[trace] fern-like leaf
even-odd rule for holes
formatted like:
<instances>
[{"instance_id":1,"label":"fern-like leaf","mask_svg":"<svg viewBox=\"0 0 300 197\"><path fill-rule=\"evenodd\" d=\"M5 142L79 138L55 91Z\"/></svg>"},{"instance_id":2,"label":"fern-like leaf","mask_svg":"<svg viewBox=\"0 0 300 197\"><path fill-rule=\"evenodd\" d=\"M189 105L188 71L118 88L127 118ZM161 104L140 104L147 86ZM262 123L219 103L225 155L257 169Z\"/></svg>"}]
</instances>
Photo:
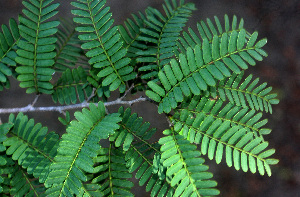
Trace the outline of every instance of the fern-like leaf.
<instances>
[{"instance_id":1,"label":"fern-like leaf","mask_svg":"<svg viewBox=\"0 0 300 197\"><path fill-rule=\"evenodd\" d=\"M178 60L172 59L170 63L165 66L158 74L161 85L159 85L153 81L148 82L148 86L153 90L146 91L146 95L155 101L159 103L159 113L165 112L167 113L177 107L177 103L183 101L184 96L196 95L200 95L202 91L206 91L209 86L216 86L218 81L220 81L232 75L231 71L237 74L241 73L241 69L247 69L248 67L246 62L251 63L255 59L261 62L262 56L255 52L264 46L265 40L263 39L255 44L256 38L255 33L251 36L246 47L244 47L245 43L245 31L240 31L239 33L232 31L229 39L226 38L228 37L225 32L220 40L218 36L214 36L212 43L211 45L207 39L203 39L202 47L196 45L194 49L188 47L185 55L181 53ZM239 38L243 36L243 40Z\"/></svg>"},{"instance_id":2,"label":"fern-like leaf","mask_svg":"<svg viewBox=\"0 0 300 197\"><path fill-rule=\"evenodd\" d=\"M247 108L242 108L229 103L224 106L222 99L211 99L204 96L195 96L191 99L187 99L176 109L174 114L172 117L177 119L184 120L191 118L190 122L196 118L200 121L202 121L207 118L212 121L218 120L217 122L221 124L227 121L228 127L223 129L227 129L230 127L237 126L241 129L245 129L248 133L250 132L256 137L261 137L263 141L263 135L269 134L272 130L268 128L264 128L268 121L267 119L262 119L262 113L258 113L254 110L250 110ZM198 123L194 125L201 125L201 122L197 122Z\"/></svg>"},{"instance_id":3,"label":"fern-like leaf","mask_svg":"<svg viewBox=\"0 0 300 197\"><path fill-rule=\"evenodd\" d=\"M6 147L3 144L3 143L7 138L6 136L13 126L13 124L11 123L3 123L5 124L0 123L0 193L4 192L8 190L3 184L5 181L5 174L8 174L9 169L11 169L11 167L9 164L11 160L12 159L2 153L6 151Z\"/></svg>"},{"instance_id":4,"label":"fern-like leaf","mask_svg":"<svg viewBox=\"0 0 300 197\"><path fill-rule=\"evenodd\" d=\"M0 173L1 175L0 180L1 196L8 197L10 192L11 187L10 182L11 181L10 177L15 173L16 165L15 161L13 161L11 157L5 155L1 155L1 159L2 161L5 160L5 165L0 165Z\"/></svg>"},{"instance_id":5,"label":"fern-like leaf","mask_svg":"<svg viewBox=\"0 0 300 197\"><path fill-rule=\"evenodd\" d=\"M132 59L136 59L138 56L137 52L144 50L148 48L145 42L142 41L138 39L139 37L142 33L141 29L145 27L145 22L147 19L143 13L139 12L139 16L132 14L132 16L134 20L130 19L128 19L124 22L124 26L122 25L119 26L119 31L124 41L124 44L127 49L127 56L131 58Z\"/></svg>"},{"instance_id":6,"label":"fern-like leaf","mask_svg":"<svg viewBox=\"0 0 300 197\"><path fill-rule=\"evenodd\" d=\"M128 168L126 166L125 155L122 151L117 149L113 147L111 142L109 148L100 148L98 155L94 160L96 164L94 173L100 173L92 179L91 183L96 183L100 185L99 192L104 196L134 196L129 190L134 186L132 182L127 179L132 178L132 174L128 172Z\"/></svg>"},{"instance_id":7,"label":"fern-like leaf","mask_svg":"<svg viewBox=\"0 0 300 197\"><path fill-rule=\"evenodd\" d=\"M224 27L222 27L220 20L216 16L214 17L215 21L215 25L209 18L207 18L206 23L204 21L200 21L197 25L198 35L190 28L188 28L188 32L183 32L177 43L178 48L179 50L174 52L180 52L184 53L188 47L194 48L197 44L201 46L203 40L207 40L211 43L214 37L214 36L218 36L220 39L224 33L224 37L227 34L229 39L230 37L231 32L235 31L237 32L241 31L245 31L243 27L244 23L243 19L240 20L239 25L238 22L237 18L234 14L231 24L228 15L224 15ZM250 33L246 32L245 38L249 38Z\"/></svg>"},{"instance_id":8,"label":"fern-like leaf","mask_svg":"<svg viewBox=\"0 0 300 197\"><path fill-rule=\"evenodd\" d=\"M78 68L71 70L69 68L64 71L62 75L57 82L54 87L54 91L52 94L52 98L54 102L58 102L62 104L66 103L67 104L73 103L82 102L88 98L90 97L93 92L93 88L87 83L87 74L85 70L81 67L78 67Z\"/></svg>"},{"instance_id":9,"label":"fern-like leaf","mask_svg":"<svg viewBox=\"0 0 300 197\"><path fill-rule=\"evenodd\" d=\"M127 151L125 156L126 164L130 173L136 172L135 178L139 180L139 185L142 186L147 183L146 190L147 192L151 191L151 196L165 196L172 195L174 190L166 180L165 171L159 166L157 162L160 157L161 153L159 149L161 147L157 142L153 143L149 142L157 130L154 128L150 128L150 123L143 123L143 119L135 113L132 114L130 108L125 109L121 107L118 112L122 115L122 122L119 123L120 127L110 138L111 141L114 141L114 145L118 147L123 146L123 150Z\"/></svg>"},{"instance_id":10,"label":"fern-like leaf","mask_svg":"<svg viewBox=\"0 0 300 197\"><path fill-rule=\"evenodd\" d=\"M19 75L17 79L20 81L20 87L27 88L26 93L33 93L40 94L38 93L51 94L53 86L49 81L50 81L54 72L52 68L56 54L54 44L58 39L52 36L57 32L57 26L59 25L59 21L47 21L59 12L55 10L59 5L59 3L51 3L55 0L46 1L42 0L39 1L36 0L32 1L24 1L21 3L27 8L22 10L25 17L21 16L19 18L20 23L19 28L22 39L18 42L18 46L16 62L22 66L16 67L16 71Z\"/></svg>"},{"instance_id":11,"label":"fern-like leaf","mask_svg":"<svg viewBox=\"0 0 300 197\"><path fill-rule=\"evenodd\" d=\"M81 190L82 185L82 181L87 181L87 177L84 172L93 173L94 171L93 167L94 163L93 158L97 157L97 152L100 148L99 143L100 139L105 139L109 137L109 135L113 134L115 130L119 128L117 123L122 120L117 113L105 115L105 107L100 101L97 108L94 104L90 104L90 110L84 109L80 112L75 112L75 117L77 120L72 121L67 129L67 133L62 136L62 139L59 144L58 153L54 159L54 163L49 167L52 169L45 183L45 187L51 187L45 192L49 196L71 196L74 194L78 195Z\"/></svg>"},{"instance_id":12,"label":"fern-like leaf","mask_svg":"<svg viewBox=\"0 0 300 197\"><path fill-rule=\"evenodd\" d=\"M11 114L8 121L14 125L9 134L11 137L7 138L2 144L7 147L6 154L11 155L12 159L18 161L19 165L26 169L28 174L32 174L34 177L39 178L40 183L44 183L48 175L50 170L49 168L57 151L56 150L58 146L58 135L53 132L47 134L48 130L39 123L35 125L33 119L28 120L28 117L20 113L16 117Z\"/></svg>"},{"instance_id":13,"label":"fern-like leaf","mask_svg":"<svg viewBox=\"0 0 300 197\"><path fill-rule=\"evenodd\" d=\"M164 180L166 177L165 172L157 163L153 158L153 154L159 155L161 154L159 150L159 143L150 144L151 146L142 142L140 142L132 145L126 154L125 159L130 173L136 172L135 178L139 180L139 185L142 186L146 184L146 192L151 192L150 194L152 197L157 196L172 196L174 192L174 188L169 185L171 184Z\"/></svg>"},{"instance_id":14,"label":"fern-like leaf","mask_svg":"<svg viewBox=\"0 0 300 197\"><path fill-rule=\"evenodd\" d=\"M42 184L39 183L39 180L28 174L27 174L25 170L16 166L14 169L14 172L9 176L11 177L9 185L11 187L9 193L12 196L42 196L45 191L45 189Z\"/></svg>"},{"instance_id":15,"label":"fern-like leaf","mask_svg":"<svg viewBox=\"0 0 300 197\"><path fill-rule=\"evenodd\" d=\"M156 131L155 127L150 129L149 130L150 124L149 122L143 123L143 118L138 116L136 113L132 114L131 113L131 109L127 108L125 111L123 107L120 107L118 113L120 113L122 117L122 121L119 123L120 127L110 138L110 141L114 141L115 143L114 145L117 147L123 146L123 150L126 151L129 149L134 139L137 141L141 141L145 143L151 138Z\"/></svg>"},{"instance_id":16,"label":"fern-like leaf","mask_svg":"<svg viewBox=\"0 0 300 197\"><path fill-rule=\"evenodd\" d=\"M207 154L209 159L215 159L217 163L221 162L224 151L226 155L226 162L229 167L234 166L236 170L242 169L246 173L249 169L253 173L257 172L257 169L262 176L266 172L271 177L271 170L269 165L277 164L278 160L269 158L276 151L273 149L266 150L268 142L264 141L260 134L269 134L271 129L260 128L267 123L267 119L260 121L262 115L261 113L255 114L255 111L232 106L232 104L228 104L222 108L222 100L220 99L216 102L206 98L194 97L183 109L176 112L172 118L175 131L177 132L186 138L192 143L201 144L201 152L205 155Z\"/></svg>"},{"instance_id":17,"label":"fern-like leaf","mask_svg":"<svg viewBox=\"0 0 300 197\"><path fill-rule=\"evenodd\" d=\"M207 172L209 166L203 165L204 159L200 157L201 153L198 151L196 146L191 144L188 140L183 139L183 137L174 133L174 131L170 130L165 130L164 133L167 137L163 137L158 141L161 145L161 152L162 150L161 158L163 166L167 168L166 176L170 177L171 186L177 186L173 196L207 196L218 195L219 191L213 188L217 185L216 181L208 180L212 178L212 173Z\"/></svg>"},{"instance_id":18,"label":"fern-like leaf","mask_svg":"<svg viewBox=\"0 0 300 197\"><path fill-rule=\"evenodd\" d=\"M7 77L12 75L12 70L8 67L12 66L16 66L15 58L17 55L15 51L16 51L16 47L17 43L20 39L19 29L17 24L15 20L10 18L9 23L10 30L6 25L2 25L2 32L0 32L0 91L2 91L4 87L9 88L9 82L7 78Z\"/></svg>"},{"instance_id":19,"label":"fern-like leaf","mask_svg":"<svg viewBox=\"0 0 300 197\"><path fill-rule=\"evenodd\" d=\"M81 187L80 193L76 196L81 197L93 197L104 196L102 195L104 194L99 191L100 187L101 186L97 184L87 183L82 186L84 187Z\"/></svg>"},{"instance_id":20,"label":"fern-like leaf","mask_svg":"<svg viewBox=\"0 0 300 197\"><path fill-rule=\"evenodd\" d=\"M280 100L276 99L277 94L271 93L272 87L267 87L267 83L263 83L258 86L259 78L252 80L253 76L249 75L246 79L242 81L243 76L243 72L238 75L234 74L228 79L220 82L216 87L217 92L216 96L220 96L221 99L225 101L227 99L233 104L244 107L244 108L249 106L251 109L263 111L272 113L272 104L278 104ZM211 92L213 93L213 89Z\"/></svg>"},{"instance_id":21,"label":"fern-like leaf","mask_svg":"<svg viewBox=\"0 0 300 197\"><path fill-rule=\"evenodd\" d=\"M141 57L137 58L137 62L141 62L147 64L139 68L139 72L140 71L144 72L142 78L147 79L153 77L157 77L157 73L162 69L165 64L169 63L170 59L174 54L174 47L176 47L176 42L179 37L180 33L185 25L192 12L195 8L193 3L186 3L183 1L177 2L176 0L172 0L171 4L169 0L165 0L163 7L166 17L161 14L157 9L149 7L146 11L147 20L145 21L146 27L139 29L143 34L138 37L138 40L146 42L153 44L153 46L149 45L147 49L136 53Z\"/></svg>"},{"instance_id":22,"label":"fern-like leaf","mask_svg":"<svg viewBox=\"0 0 300 197\"><path fill-rule=\"evenodd\" d=\"M75 29L82 34L79 37L79 39L86 42L81 47L88 50L86 56L90 58L89 62L94 68L98 68L98 77L103 78L102 83L103 86L109 86L110 92L119 88L120 92L124 92L126 88L125 82L135 78L136 74L133 72L133 68L129 65L130 61L130 58L126 57L126 49L122 47L123 43L120 39L121 37L116 26L112 27L113 23L109 9L110 8L105 6L106 0L79 0L75 2L70 3L78 9L72 10L72 13L77 16L73 20L81 25Z\"/></svg>"},{"instance_id":23,"label":"fern-like leaf","mask_svg":"<svg viewBox=\"0 0 300 197\"><path fill-rule=\"evenodd\" d=\"M5 174L5 176L3 176L1 185L4 189L0 192L2 196L6 197L11 196L41 196L45 190L45 189L42 184L39 183L38 179L35 178L27 173L26 170L19 167L17 162L13 161L11 157L7 157L7 163L5 166L1 166L0 169L1 173Z\"/></svg>"},{"instance_id":24,"label":"fern-like leaf","mask_svg":"<svg viewBox=\"0 0 300 197\"><path fill-rule=\"evenodd\" d=\"M60 27L55 35L57 37L56 50L57 53L55 59L54 67L56 71L64 71L68 68L72 69L77 65L82 65L83 61L87 63L83 57L84 51L80 48L81 42L78 38L78 34L75 30L75 24L73 24L69 21L63 20L61 20L61 24Z\"/></svg>"}]
</instances>

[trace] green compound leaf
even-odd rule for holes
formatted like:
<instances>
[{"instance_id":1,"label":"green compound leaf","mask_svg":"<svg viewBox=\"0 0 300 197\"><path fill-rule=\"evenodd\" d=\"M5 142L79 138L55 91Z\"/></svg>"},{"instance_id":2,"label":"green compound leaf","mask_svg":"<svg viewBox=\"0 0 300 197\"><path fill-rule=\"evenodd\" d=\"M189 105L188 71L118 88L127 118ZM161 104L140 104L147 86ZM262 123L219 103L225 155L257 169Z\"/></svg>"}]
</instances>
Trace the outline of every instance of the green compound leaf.
<instances>
[{"instance_id":1,"label":"green compound leaf","mask_svg":"<svg viewBox=\"0 0 300 197\"><path fill-rule=\"evenodd\" d=\"M113 21L111 18L112 15L109 11L109 7L105 7L106 0L99 1L99 0L80 0L70 3L77 8L71 11L76 16L73 21L81 25L75 29L80 33L79 39L85 43L81 45L82 49L88 50L86 56L90 58L89 62L94 68L99 70L97 76L102 79L102 86L109 86L109 90L113 91L119 88L120 92L124 92L126 88L125 82L133 79L137 76L130 64L130 58L126 57L127 51L122 45L121 36L118 32L118 29L115 25L113 28Z\"/></svg>"},{"instance_id":2,"label":"green compound leaf","mask_svg":"<svg viewBox=\"0 0 300 197\"><path fill-rule=\"evenodd\" d=\"M54 91L52 94L52 98L54 102L58 102L61 104L68 104L68 105L72 103L82 102L92 95L93 91L93 87L87 83L87 74L85 70L81 67L80 67L70 70L68 67L62 74L62 75L54 86Z\"/></svg>"},{"instance_id":3,"label":"green compound leaf","mask_svg":"<svg viewBox=\"0 0 300 197\"><path fill-rule=\"evenodd\" d=\"M97 184L101 185L97 192L98 192L104 196L134 196L130 191L134 184L128 179L132 178L132 174L128 172L128 167L127 169L125 159L125 154L119 149L114 148L111 143L109 148L101 148L98 152L98 156L94 160L96 163L95 169L95 173L99 173L90 181L94 184L98 183Z\"/></svg>"},{"instance_id":4,"label":"green compound leaf","mask_svg":"<svg viewBox=\"0 0 300 197\"><path fill-rule=\"evenodd\" d=\"M251 74L243 80L244 71L239 74L234 74L227 79L220 82L216 87L218 93L215 93L224 101L228 99L230 103L234 104L238 106L242 106L244 108L250 107L252 109L258 111L263 111L267 112L272 113L272 104L278 104L279 100L276 98L277 94L271 93L272 87L268 87L266 83L258 84L259 78L253 80L253 76Z\"/></svg>"},{"instance_id":5,"label":"green compound leaf","mask_svg":"<svg viewBox=\"0 0 300 197\"><path fill-rule=\"evenodd\" d=\"M55 61L54 65L54 69L58 72L63 72L69 69L67 68L72 69L76 66L86 66L87 64L87 60L85 56L84 55L84 51L79 46L83 43L79 40L78 36L78 32L76 32L75 27L76 27L73 21L65 20L61 19L60 27L55 35L57 39L56 47L56 56L54 60Z\"/></svg>"},{"instance_id":6,"label":"green compound leaf","mask_svg":"<svg viewBox=\"0 0 300 197\"><path fill-rule=\"evenodd\" d=\"M120 114L115 113L113 114L105 115L105 108L103 103L99 102L97 107L93 104L90 105L90 109L83 109L82 112L76 112L75 115L76 120L72 121L67 129L67 133L62 136L62 140L60 141L57 156L54 158L54 162L51 166L51 171L45 184L48 189L45 195L52 196L59 196L63 195L67 196L75 194L77 195L81 192L82 182L88 181L86 173L94 173L94 158L97 157L97 152L100 148L99 141L102 139L106 139L119 127L117 123L121 121Z\"/></svg>"},{"instance_id":7,"label":"green compound leaf","mask_svg":"<svg viewBox=\"0 0 300 197\"><path fill-rule=\"evenodd\" d=\"M120 107L118 113L120 113L123 120L119 123L120 127L110 138L110 141L114 141L115 143L114 145L117 147L123 146L123 150L126 151L130 148L132 143L135 141L141 141L145 143L149 146L151 146L151 144L146 141L152 138L151 137L155 134L156 130L155 128L148 128L150 127L150 123L149 122L143 123L143 118L138 116L136 113L131 114L131 109L127 108L125 111L123 107Z\"/></svg>"},{"instance_id":8,"label":"green compound leaf","mask_svg":"<svg viewBox=\"0 0 300 197\"><path fill-rule=\"evenodd\" d=\"M227 44L231 36L231 32L236 36L232 36L232 38L236 37L238 32L237 42L230 42L231 49L234 49L234 45L238 49L242 49L245 44L245 39L249 39L249 34L244 28L244 21L245 20L241 19L238 25L236 16L234 14L233 19L231 24L229 18L226 14L224 18L225 23L223 28L220 21L218 17L214 17L215 21L215 25L208 17L205 24L204 20L197 23L197 28L198 32L196 32L192 29L188 27L188 32L184 31L178 41L177 40L178 51L174 51L178 54L178 52L185 52L188 47L194 48L197 44L201 46L203 41L206 40L210 43L212 43L213 55L212 53L213 60L219 57L219 52L221 56L227 53L229 48ZM218 39L221 39L220 45L216 43ZM232 26L232 28L229 27ZM220 52L217 51L220 50Z\"/></svg>"},{"instance_id":9,"label":"green compound leaf","mask_svg":"<svg viewBox=\"0 0 300 197\"><path fill-rule=\"evenodd\" d=\"M208 98L196 96L191 99L184 102L181 107L175 110L175 114L170 118L173 122L175 131L181 135L192 143L200 144L202 154L207 155L210 160L215 159L217 163L220 163L225 151L225 156L226 162L229 167L234 166L236 170L242 169L245 173L249 170L253 173L259 172L263 176L266 171L269 176L271 176L271 171L269 166L279 161L275 159L270 159L270 163L268 157L275 153L274 149L265 150L268 146L268 142L263 140L262 135L267 133L264 131L271 129L262 128L267 122L267 120L260 120L262 114L260 113L255 114L255 110L250 110L229 104L222 106L223 101L219 99L216 101Z\"/></svg>"},{"instance_id":10,"label":"green compound leaf","mask_svg":"<svg viewBox=\"0 0 300 197\"><path fill-rule=\"evenodd\" d=\"M163 166L167 168L166 173L170 180L171 185L176 187L174 194L174 196L210 196L217 195L221 192L214 188L218 184L214 181L209 179L213 177L212 173L207 172L208 166L204 165L204 159L200 157L201 153L197 150L197 147L186 140L181 136L177 134L172 130L165 130L164 133L167 136L160 139L159 142L162 146L161 147L162 155L161 153L161 158Z\"/></svg>"},{"instance_id":11,"label":"green compound leaf","mask_svg":"<svg viewBox=\"0 0 300 197\"><path fill-rule=\"evenodd\" d=\"M119 123L120 129L116 131L116 133L110 137L110 141L111 141L117 146L123 146L123 150L127 150L125 157L126 165L128 169L129 173L135 172L135 178L139 180L139 185L142 186L146 184L146 191L149 192L151 191L151 196L159 196L172 195L174 191L174 188L170 186L166 179L165 170L160 164L160 157L161 153L159 149L160 147L157 142L153 143L151 141L157 129L151 128L149 123L143 123L143 119L135 113L132 114L130 108L125 109L121 107L118 112L122 115L122 122Z\"/></svg>"},{"instance_id":12,"label":"green compound leaf","mask_svg":"<svg viewBox=\"0 0 300 197\"><path fill-rule=\"evenodd\" d=\"M20 39L19 29L17 23L12 17L9 21L9 27L5 26L7 25L2 25L2 32L0 32L0 90L1 92L4 88L8 88L11 86L7 77L12 75L13 73L12 69L11 68L16 66L16 64L15 59L17 55L16 52L17 46L16 48L17 43Z\"/></svg>"},{"instance_id":13,"label":"green compound leaf","mask_svg":"<svg viewBox=\"0 0 300 197\"><path fill-rule=\"evenodd\" d=\"M53 85L49 82L52 78L54 71L52 67L55 63L54 59L56 55L55 50L55 43L58 39L52 36L57 32L58 21L50 21L48 20L58 13L56 9L59 5L59 3L53 3L53 0L48 1L29 1L31 2L23 1L23 5L27 8L23 10L24 16L19 17L20 24L19 27L22 39L18 41L18 46L16 62L22 66L16 67L16 71L19 75L17 79L20 81L20 87L27 89L25 93L33 93L40 94L38 93L51 94L53 91Z\"/></svg>"},{"instance_id":14,"label":"green compound leaf","mask_svg":"<svg viewBox=\"0 0 300 197\"><path fill-rule=\"evenodd\" d=\"M163 70L159 71L158 75L159 83L152 84L156 82L147 83L151 90L146 90L146 95L155 101L159 103L158 113L163 113L161 112L169 113L173 109L177 107L178 103L182 101L184 96L199 95L206 91L212 87L216 87L218 81L221 81L235 74L240 74L243 70L248 68L247 63L254 61L251 56L252 52L260 48L248 47L239 49L235 47L239 41L240 34L244 34L243 30L238 33L234 30L228 39L224 41L216 36L213 37L212 44L205 38L202 43L202 45L197 45L193 48L188 47L185 52L178 55L178 59L172 59L169 64L165 65ZM222 42L230 50L223 54L222 53L222 48L219 49L213 46L220 44L222 46ZM245 38L243 42L247 43ZM258 57L255 59L261 61Z\"/></svg>"},{"instance_id":15,"label":"green compound leaf","mask_svg":"<svg viewBox=\"0 0 300 197\"><path fill-rule=\"evenodd\" d=\"M14 125L9 133L10 137L6 139L3 143L4 146L6 146L6 154L11 156L14 161L15 159L22 168L27 169L27 173L32 175L36 178L38 178L40 183L44 183L50 171L50 166L53 161L53 159L57 153L58 141L59 136L53 132L48 133L48 129L40 124L34 124L34 120L29 118L21 113L19 113L16 117L11 114L8 121Z\"/></svg>"},{"instance_id":16,"label":"green compound leaf","mask_svg":"<svg viewBox=\"0 0 300 197\"><path fill-rule=\"evenodd\" d=\"M182 30L195 8L193 3L185 3L183 0L178 3L174 0L171 3L169 0L165 0L165 4L163 4L163 8L166 16L165 16L156 9L150 7L146 9L146 20L144 20L145 26L146 27L140 28L141 34L137 38L138 41L148 43L150 43L154 46L149 46L145 49L141 48L135 52L139 56L135 61L139 62L146 64L138 69L142 72L142 79L148 79L152 77L157 77L158 71L162 69L165 64L169 63L170 59L174 56L174 48L176 48L176 43Z\"/></svg>"}]
</instances>

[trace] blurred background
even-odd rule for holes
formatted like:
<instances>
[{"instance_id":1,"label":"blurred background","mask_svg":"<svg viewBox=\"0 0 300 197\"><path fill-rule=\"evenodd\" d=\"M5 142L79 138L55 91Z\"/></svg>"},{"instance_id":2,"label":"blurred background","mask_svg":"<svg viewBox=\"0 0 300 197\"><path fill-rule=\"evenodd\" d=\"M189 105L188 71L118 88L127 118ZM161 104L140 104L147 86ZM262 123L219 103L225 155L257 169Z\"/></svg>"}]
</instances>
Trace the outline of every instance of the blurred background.
<instances>
[{"instance_id":1,"label":"blurred background","mask_svg":"<svg viewBox=\"0 0 300 197\"><path fill-rule=\"evenodd\" d=\"M260 82L267 82L279 96L280 104L273 106L273 114L264 116L269 119L268 127L272 128L272 133L266 139L272 148L276 149L275 157L280 160L279 164L272 168L273 173L271 177L256 175L235 170L226 166L224 160L217 166L214 161L206 160L218 183L218 188L221 192L220 196L229 197L293 197L300 196L300 126L300 0L225 0L221 1L213 0L188 0L195 3L197 9L187 25L195 30L197 22L217 15L221 20L226 13L232 18L234 14L239 18L245 18L245 28L250 32L259 31L259 39L268 37L268 44L263 48L268 52L269 56L252 68L246 71L246 74L253 73L254 77L260 77ZM162 10L162 0L108 0L107 4L111 7L115 24L122 24L125 19L129 17L131 13L143 12L148 5ZM26 95L24 89L18 88L18 82L11 80L12 89L0 92L0 108L23 107L33 101L35 95ZM158 115L154 106L146 103L138 103L133 106L134 111L143 116L146 121L150 121L153 127L157 127L160 132L169 125L164 118ZM0 0L0 24L8 24L8 20L12 17L16 19L22 8L21 0ZM28 113L28 115L49 128L58 132L63 132L64 128L56 119L61 114L53 112L54 113ZM59 17L70 17L70 0L55 1L61 3ZM47 106L52 105L52 98L42 95L36 106ZM138 197L150 195L143 192L143 188L137 187L134 192ZM7 121L7 115L1 115L2 122Z\"/></svg>"}]
</instances>

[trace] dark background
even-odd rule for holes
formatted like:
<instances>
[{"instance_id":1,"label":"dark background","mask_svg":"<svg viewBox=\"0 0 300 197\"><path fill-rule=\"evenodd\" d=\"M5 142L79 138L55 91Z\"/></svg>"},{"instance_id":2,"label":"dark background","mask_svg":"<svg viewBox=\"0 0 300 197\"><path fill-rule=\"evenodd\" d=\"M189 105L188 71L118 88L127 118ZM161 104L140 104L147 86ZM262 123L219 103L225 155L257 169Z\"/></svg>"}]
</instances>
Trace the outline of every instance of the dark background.
<instances>
[{"instance_id":1,"label":"dark background","mask_svg":"<svg viewBox=\"0 0 300 197\"><path fill-rule=\"evenodd\" d=\"M260 38L268 37L268 44L263 48L268 52L269 56L252 68L246 71L246 74L254 73L254 77L260 77L260 82L267 82L279 96L280 104L273 106L273 115L265 115L269 120L268 127L273 129L271 134L265 138L276 150L275 157L281 160L279 164L271 168L273 173L271 177L261 176L257 174L245 173L227 167L223 159L220 165L216 165L214 161L206 160L214 174L221 192L220 196L229 197L250 197L254 196L263 197L291 197L300 196L300 161L299 157L300 127L300 25L300 0L225 0L221 1L209 0L189 0L196 4L197 11L195 11L187 26L191 26L195 31L196 23L207 18L213 18L216 14L221 20L226 12L231 18L235 14L239 18L244 18L246 29L251 32L258 31ZM144 10L148 5L161 10L163 0L108 0L116 24L120 24L133 13ZM12 89L0 92L0 108L22 107L33 101L35 95L26 95L24 89L18 88L18 82L12 79ZM156 109L152 104L138 103L132 107L137 112L161 131L168 125L164 118L156 114ZM22 8L21 0L0 0L0 24L8 24L9 17L17 18ZM59 132L65 130L56 119L61 114L55 113L28 113L29 116L35 118L37 122L41 122L52 130ZM70 0L61 1L59 17L71 16L70 12L71 6L69 6ZM47 106L52 105L50 96L42 95L36 106ZM141 188L135 188L136 196L150 196L145 194ZM7 115L1 115L2 121L7 121Z\"/></svg>"}]
</instances>

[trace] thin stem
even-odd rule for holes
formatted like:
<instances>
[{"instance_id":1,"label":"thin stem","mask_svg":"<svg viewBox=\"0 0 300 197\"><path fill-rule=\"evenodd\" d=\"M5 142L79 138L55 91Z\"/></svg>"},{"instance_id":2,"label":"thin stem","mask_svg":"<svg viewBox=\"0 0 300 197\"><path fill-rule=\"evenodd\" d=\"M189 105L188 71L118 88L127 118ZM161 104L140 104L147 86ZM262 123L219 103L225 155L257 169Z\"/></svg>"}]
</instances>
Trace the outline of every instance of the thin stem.
<instances>
[{"instance_id":1,"label":"thin stem","mask_svg":"<svg viewBox=\"0 0 300 197\"><path fill-rule=\"evenodd\" d=\"M36 104L40 96L40 94L38 94L38 96L37 94L35 98L31 104L32 107Z\"/></svg>"},{"instance_id":2,"label":"thin stem","mask_svg":"<svg viewBox=\"0 0 300 197\"><path fill-rule=\"evenodd\" d=\"M17 108L6 108L0 109L0 114L14 113L25 112L43 112L56 111L62 113L67 110L83 108L87 107L91 104L89 102L85 101L84 102L77 104L60 106L40 107L35 107L31 104L25 107ZM149 99L147 98L141 97L133 100L125 101L119 98L116 100L104 103L105 106L120 105L132 105L139 102L149 101ZM93 103L96 105L97 105L97 103Z\"/></svg>"},{"instance_id":3,"label":"thin stem","mask_svg":"<svg viewBox=\"0 0 300 197\"><path fill-rule=\"evenodd\" d=\"M133 84L125 91L124 95L119 98L121 100L122 100L129 94L127 93L131 93L129 92L134 88L134 84Z\"/></svg>"},{"instance_id":4,"label":"thin stem","mask_svg":"<svg viewBox=\"0 0 300 197\"><path fill-rule=\"evenodd\" d=\"M86 101L89 102L95 95L96 88L93 88L93 89L91 94Z\"/></svg>"}]
</instances>

